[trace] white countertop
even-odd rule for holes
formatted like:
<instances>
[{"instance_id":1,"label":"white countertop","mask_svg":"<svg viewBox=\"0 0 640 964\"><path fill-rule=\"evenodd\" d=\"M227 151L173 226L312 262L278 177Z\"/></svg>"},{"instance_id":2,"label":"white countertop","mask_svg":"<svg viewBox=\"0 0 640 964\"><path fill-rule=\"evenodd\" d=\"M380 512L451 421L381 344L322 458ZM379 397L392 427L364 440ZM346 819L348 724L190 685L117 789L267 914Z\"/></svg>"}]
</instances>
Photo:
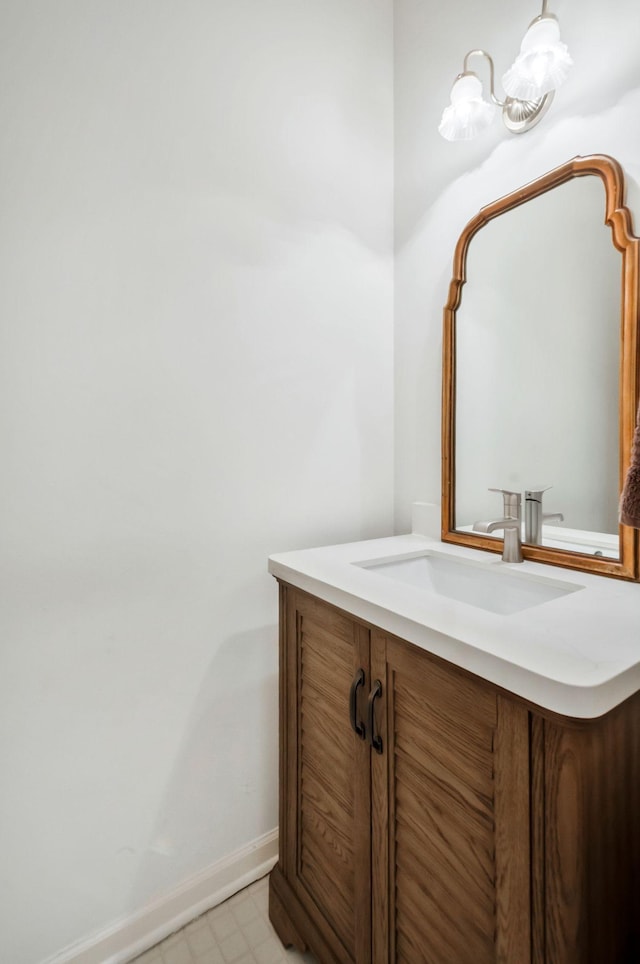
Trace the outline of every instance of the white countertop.
<instances>
[{"instance_id":1,"label":"white countertop","mask_svg":"<svg viewBox=\"0 0 640 964\"><path fill-rule=\"evenodd\" d=\"M355 543L275 554L268 559L271 574L332 604L547 709L569 716L588 719L600 716L640 689L640 584L529 562L518 564L503 563L494 554L447 544L422 535L413 534ZM577 586L581 589L531 608L505 615L491 612L391 579L356 563L433 551L459 559L486 561L507 569Z\"/></svg>"}]
</instances>

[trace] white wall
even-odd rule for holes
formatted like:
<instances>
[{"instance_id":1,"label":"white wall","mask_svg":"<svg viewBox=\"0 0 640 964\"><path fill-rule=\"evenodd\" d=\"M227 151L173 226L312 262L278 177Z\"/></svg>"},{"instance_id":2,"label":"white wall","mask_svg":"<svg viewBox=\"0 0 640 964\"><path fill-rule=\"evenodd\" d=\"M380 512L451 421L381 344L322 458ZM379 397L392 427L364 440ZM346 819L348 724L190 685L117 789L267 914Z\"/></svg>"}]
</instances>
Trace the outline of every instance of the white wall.
<instances>
[{"instance_id":1,"label":"white wall","mask_svg":"<svg viewBox=\"0 0 640 964\"><path fill-rule=\"evenodd\" d=\"M5 0L0 10L0 193L0 383L1 645L0 961L33 964L141 907L277 824L277 587L265 570L269 552L389 534L392 528L392 0L232 0L135 0Z\"/></svg>"},{"instance_id":2,"label":"white wall","mask_svg":"<svg viewBox=\"0 0 640 964\"><path fill-rule=\"evenodd\" d=\"M549 6L559 17L562 34L576 65L540 125L520 137L508 134L500 122L474 141L451 143L442 139L436 128L466 51L480 46L493 54L498 79L512 62L527 24L540 12L541 4L529 1L510 6L499 0L461 0L449 5L429 0L395 0L395 170L396 228L395 321L396 529L407 530L412 500L441 501L441 460L440 447L442 312L448 293L455 244L462 229L479 208L575 156L607 152L620 160L626 175L628 205L635 216L636 233L640 233L640 66L636 44L640 33L640 7L635 0L613 0L605 5L592 0L555 0Z\"/></svg>"}]
</instances>

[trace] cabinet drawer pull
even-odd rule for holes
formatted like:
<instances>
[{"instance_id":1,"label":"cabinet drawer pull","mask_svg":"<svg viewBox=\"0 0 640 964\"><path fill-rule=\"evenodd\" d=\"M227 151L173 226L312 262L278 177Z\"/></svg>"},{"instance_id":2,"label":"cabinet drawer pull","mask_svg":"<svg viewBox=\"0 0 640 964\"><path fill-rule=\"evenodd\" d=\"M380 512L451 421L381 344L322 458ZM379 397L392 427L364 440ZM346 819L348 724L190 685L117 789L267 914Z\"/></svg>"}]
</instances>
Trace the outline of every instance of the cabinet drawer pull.
<instances>
[{"instance_id":1,"label":"cabinet drawer pull","mask_svg":"<svg viewBox=\"0 0 640 964\"><path fill-rule=\"evenodd\" d=\"M371 746L374 749L380 754L383 752L383 742L381 736L375 734L374 711L374 703L377 697L382 694L382 685L380 680L376 680L373 685L368 698L368 720L369 738Z\"/></svg>"},{"instance_id":2,"label":"cabinet drawer pull","mask_svg":"<svg viewBox=\"0 0 640 964\"><path fill-rule=\"evenodd\" d=\"M354 731L361 739L365 739L366 735L365 724L357 719L357 692L359 687L364 685L365 679L365 674L364 669L360 668L356 674L351 685L349 701L350 717L351 726Z\"/></svg>"}]
</instances>

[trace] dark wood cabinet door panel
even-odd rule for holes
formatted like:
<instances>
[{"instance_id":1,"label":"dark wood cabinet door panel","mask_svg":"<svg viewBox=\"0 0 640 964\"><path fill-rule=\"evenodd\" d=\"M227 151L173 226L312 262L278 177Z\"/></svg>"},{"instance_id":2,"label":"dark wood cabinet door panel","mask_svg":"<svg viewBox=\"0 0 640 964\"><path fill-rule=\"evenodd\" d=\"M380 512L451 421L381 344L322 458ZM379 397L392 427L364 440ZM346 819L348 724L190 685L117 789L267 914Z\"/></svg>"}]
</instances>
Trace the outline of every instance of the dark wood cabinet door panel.
<instances>
[{"instance_id":1,"label":"dark wood cabinet door panel","mask_svg":"<svg viewBox=\"0 0 640 964\"><path fill-rule=\"evenodd\" d=\"M562 964L602 964L631 964L640 961L640 698L638 694L606 716L582 726L566 726L546 720L537 721L541 751L538 762L544 778L540 781L538 807L544 815L543 835L544 845L536 867L544 882L544 959Z\"/></svg>"},{"instance_id":2,"label":"dark wood cabinet door panel","mask_svg":"<svg viewBox=\"0 0 640 964\"><path fill-rule=\"evenodd\" d=\"M286 658L288 678L286 716L287 783L296 805L286 811L286 840L285 851L287 877L307 913L325 928L337 959L365 964L370 944L370 776L368 745L352 731L349 715L350 693L355 674L362 668L368 684L369 652L369 633L354 621L301 592L288 589L286 607ZM366 695L364 684L358 694L357 718L364 719Z\"/></svg>"},{"instance_id":3,"label":"dark wood cabinet door panel","mask_svg":"<svg viewBox=\"0 0 640 964\"><path fill-rule=\"evenodd\" d=\"M494 783L493 741L497 722L497 696L461 677L459 687L439 665L403 642L389 637L375 641L372 675L383 674L384 712L379 714L385 748L376 768L378 778L387 780L388 813L379 830L388 847L388 881L374 881L374 885L388 890L388 959L398 963L485 964L495 961L496 899L495 884ZM385 901L382 894L374 904ZM375 960L385 957L380 950Z\"/></svg>"}]
</instances>

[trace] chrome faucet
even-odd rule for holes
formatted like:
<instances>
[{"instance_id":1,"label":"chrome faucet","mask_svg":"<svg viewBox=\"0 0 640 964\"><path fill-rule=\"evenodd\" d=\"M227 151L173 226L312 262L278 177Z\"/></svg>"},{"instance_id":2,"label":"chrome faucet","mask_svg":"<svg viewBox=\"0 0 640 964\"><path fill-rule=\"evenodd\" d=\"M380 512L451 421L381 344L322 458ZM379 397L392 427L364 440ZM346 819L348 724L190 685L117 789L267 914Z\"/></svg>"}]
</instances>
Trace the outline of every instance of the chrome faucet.
<instances>
[{"instance_id":1,"label":"chrome faucet","mask_svg":"<svg viewBox=\"0 0 640 964\"><path fill-rule=\"evenodd\" d=\"M552 487L547 486L534 489L525 490L525 542L536 545L542 545L542 527L544 521L564 521L563 513L543 513L542 508L543 493Z\"/></svg>"},{"instance_id":2,"label":"chrome faucet","mask_svg":"<svg viewBox=\"0 0 640 964\"><path fill-rule=\"evenodd\" d=\"M504 530L503 561L511 563L518 563L523 562L521 535L522 518L521 513L521 493L508 490L491 488L488 491L503 493L504 519L487 522L476 522L473 526L474 531L490 533L500 529Z\"/></svg>"}]
</instances>

